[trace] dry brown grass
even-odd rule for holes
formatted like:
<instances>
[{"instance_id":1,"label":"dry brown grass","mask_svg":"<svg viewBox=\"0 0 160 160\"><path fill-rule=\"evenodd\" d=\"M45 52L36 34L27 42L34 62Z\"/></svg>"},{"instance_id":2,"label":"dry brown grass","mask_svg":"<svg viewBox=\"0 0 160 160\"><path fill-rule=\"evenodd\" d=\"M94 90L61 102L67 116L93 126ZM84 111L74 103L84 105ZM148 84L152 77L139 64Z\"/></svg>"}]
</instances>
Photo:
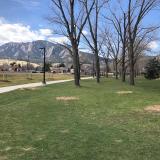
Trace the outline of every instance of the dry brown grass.
<instances>
[{"instance_id":1,"label":"dry brown grass","mask_svg":"<svg viewBox=\"0 0 160 160\"><path fill-rule=\"evenodd\" d=\"M154 106L149 106L144 109L145 111L152 112L160 112L160 105L152 105Z\"/></svg>"},{"instance_id":2,"label":"dry brown grass","mask_svg":"<svg viewBox=\"0 0 160 160\"><path fill-rule=\"evenodd\" d=\"M69 129L64 129L66 130L61 130L60 132L65 134L69 133Z\"/></svg>"},{"instance_id":3,"label":"dry brown grass","mask_svg":"<svg viewBox=\"0 0 160 160\"><path fill-rule=\"evenodd\" d=\"M38 90L40 88L38 87L35 87L31 88L27 88L30 90Z\"/></svg>"},{"instance_id":4,"label":"dry brown grass","mask_svg":"<svg viewBox=\"0 0 160 160\"><path fill-rule=\"evenodd\" d=\"M7 160L8 159L7 156L0 156L0 160Z\"/></svg>"},{"instance_id":5,"label":"dry brown grass","mask_svg":"<svg viewBox=\"0 0 160 160\"><path fill-rule=\"evenodd\" d=\"M134 92L132 91L117 91L119 92L115 92L120 95L128 94L132 94Z\"/></svg>"},{"instance_id":6,"label":"dry brown grass","mask_svg":"<svg viewBox=\"0 0 160 160\"><path fill-rule=\"evenodd\" d=\"M27 148L22 148L22 150L27 152L28 151L32 151L36 148L30 147L25 147Z\"/></svg>"},{"instance_id":7,"label":"dry brown grass","mask_svg":"<svg viewBox=\"0 0 160 160\"><path fill-rule=\"evenodd\" d=\"M79 97L69 96L70 97L64 96L60 97L56 97L56 100L64 101L68 101L79 100Z\"/></svg>"},{"instance_id":8,"label":"dry brown grass","mask_svg":"<svg viewBox=\"0 0 160 160\"><path fill-rule=\"evenodd\" d=\"M37 90L41 88L39 87L31 87L27 88L20 88L19 90L23 91L30 90Z\"/></svg>"},{"instance_id":9,"label":"dry brown grass","mask_svg":"<svg viewBox=\"0 0 160 160\"><path fill-rule=\"evenodd\" d=\"M16 60L12 59L0 59L0 65L14 63L12 62L16 62L16 64L20 64L21 66L26 65L27 65L27 61ZM40 65L36 63L29 63L35 67L39 67Z\"/></svg>"}]
</instances>

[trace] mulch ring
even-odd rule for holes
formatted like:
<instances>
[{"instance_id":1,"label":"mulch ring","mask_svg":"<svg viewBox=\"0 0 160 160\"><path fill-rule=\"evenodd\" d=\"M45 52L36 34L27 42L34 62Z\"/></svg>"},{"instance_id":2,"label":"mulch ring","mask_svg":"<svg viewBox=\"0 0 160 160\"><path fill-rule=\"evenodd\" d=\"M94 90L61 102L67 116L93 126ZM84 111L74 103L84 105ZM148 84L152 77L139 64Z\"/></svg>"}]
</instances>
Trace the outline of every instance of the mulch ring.
<instances>
[{"instance_id":1,"label":"mulch ring","mask_svg":"<svg viewBox=\"0 0 160 160\"><path fill-rule=\"evenodd\" d=\"M132 94L134 92L132 91L117 91L116 93L120 95Z\"/></svg>"},{"instance_id":2,"label":"mulch ring","mask_svg":"<svg viewBox=\"0 0 160 160\"><path fill-rule=\"evenodd\" d=\"M64 96L60 97L56 97L56 100L61 101L70 101L79 100L79 97L71 96Z\"/></svg>"},{"instance_id":3,"label":"mulch ring","mask_svg":"<svg viewBox=\"0 0 160 160\"><path fill-rule=\"evenodd\" d=\"M160 105L154 105L146 107L143 109L148 112L160 113Z\"/></svg>"}]
</instances>

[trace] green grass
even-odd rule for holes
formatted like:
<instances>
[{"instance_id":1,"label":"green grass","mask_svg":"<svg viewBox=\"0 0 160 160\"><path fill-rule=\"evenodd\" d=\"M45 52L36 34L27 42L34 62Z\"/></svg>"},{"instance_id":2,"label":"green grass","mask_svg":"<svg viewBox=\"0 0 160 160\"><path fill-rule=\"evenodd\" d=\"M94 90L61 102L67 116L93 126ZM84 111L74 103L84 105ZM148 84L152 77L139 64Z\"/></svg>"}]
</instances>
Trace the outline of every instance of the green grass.
<instances>
[{"instance_id":1,"label":"green grass","mask_svg":"<svg viewBox=\"0 0 160 160\"><path fill-rule=\"evenodd\" d=\"M138 80L136 87L132 87L119 81L108 79L109 80L103 79L100 85L96 84L94 80L88 80L82 81L82 88L75 88L72 83L72 82L61 84L50 85L36 90L28 90L30 89L16 91L0 95L0 160L160 160L160 113L147 113L144 109L147 105L160 104L160 81L149 81L141 79ZM78 100L69 102L57 101L55 98L59 96L75 96L81 98ZM115 92L123 90L133 91L133 94L123 95L119 95Z\"/></svg>"},{"instance_id":2,"label":"green grass","mask_svg":"<svg viewBox=\"0 0 160 160\"><path fill-rule=\"evenodd\" d=\"M3 79L3 75L4 74L0 73L0 87L10 86L14 85L30 83L38 82L42 82L43 77L43 73L7 73L7 78L6 80L8 81L3 81L4 77ZM46 73L46 80L48 81L61 80L72 79L73 77L73 75L69 74L58 74Z\"/></svg>"}]
</instances>

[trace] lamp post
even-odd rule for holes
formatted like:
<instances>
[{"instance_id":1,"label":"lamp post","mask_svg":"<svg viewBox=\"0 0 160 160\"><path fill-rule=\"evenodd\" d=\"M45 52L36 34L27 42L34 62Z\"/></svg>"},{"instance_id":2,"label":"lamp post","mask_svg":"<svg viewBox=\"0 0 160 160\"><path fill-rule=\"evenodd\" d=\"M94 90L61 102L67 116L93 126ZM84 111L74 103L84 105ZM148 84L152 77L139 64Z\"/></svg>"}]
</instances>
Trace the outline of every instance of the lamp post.
<instances>
[{"instance_id":1,"label":"lamp post","mask_svg":"<svg viewBox=\"0 0 160 160\"><path fill-rule=\"evenodd\" d=\"M46 82L45 74L46 66L46 61L45 63L46 59L46 56L45 58L46 54L46 50L44 46L43 48L40 48L40 50L43 50L43 81L42 82L45 86Z\"/></svg>"}]
</instances>

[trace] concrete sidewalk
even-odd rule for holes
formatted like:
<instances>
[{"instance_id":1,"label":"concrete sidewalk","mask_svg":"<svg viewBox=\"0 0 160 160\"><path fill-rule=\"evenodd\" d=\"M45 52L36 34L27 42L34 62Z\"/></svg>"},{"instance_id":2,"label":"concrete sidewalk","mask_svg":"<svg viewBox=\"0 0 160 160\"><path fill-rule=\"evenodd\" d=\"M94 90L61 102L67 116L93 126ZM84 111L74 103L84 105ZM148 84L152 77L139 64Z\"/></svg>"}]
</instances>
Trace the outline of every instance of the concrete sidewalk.
<instances>
[{"instance_id":1,"label":"concrete sidewalk","mask_svg":"<svg viewBox=\"0 0 160 160\"><path fill-rule=\"evenodd\" d=\"M5 87L1 87L0 90L0 94L12 91L19 89L26 88L32 88L44 86L42 83L43 82L39 82L37 83L33 83L18 85ZM52 84L56 84L61 83L73 81L75 79L71 79L67 80L62 80L52 81L48 81L46 85ZM83 80L88 79L92 79L92 77L87 77L83 78L80 78Z\"/></svg>"}]
</instances>

